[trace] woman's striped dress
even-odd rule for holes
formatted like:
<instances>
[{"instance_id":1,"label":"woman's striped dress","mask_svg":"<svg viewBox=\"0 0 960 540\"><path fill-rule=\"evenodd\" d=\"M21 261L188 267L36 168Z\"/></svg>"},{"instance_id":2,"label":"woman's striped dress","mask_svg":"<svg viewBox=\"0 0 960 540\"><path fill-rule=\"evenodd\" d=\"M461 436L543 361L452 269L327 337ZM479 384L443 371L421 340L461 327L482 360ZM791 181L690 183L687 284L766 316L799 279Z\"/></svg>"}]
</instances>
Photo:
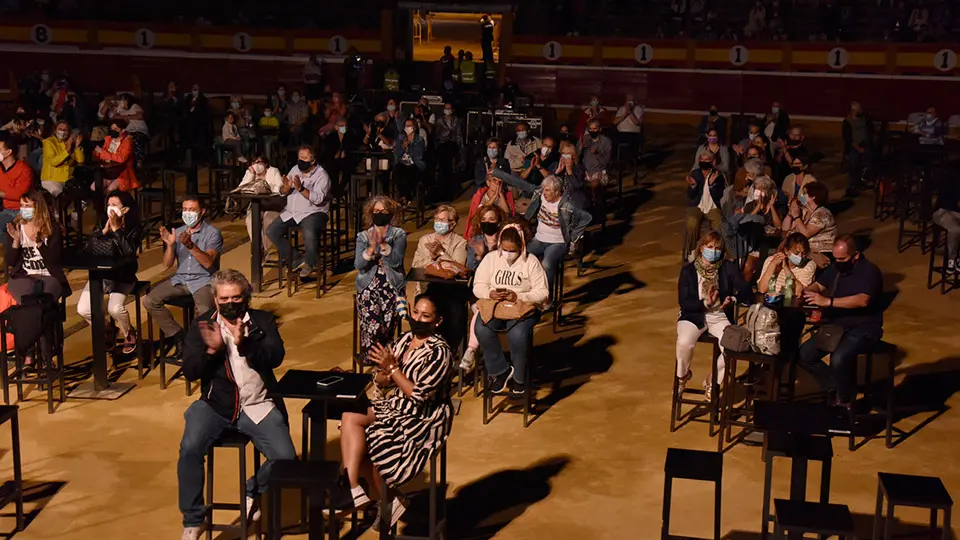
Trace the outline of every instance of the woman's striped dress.
<instances>
[{"instance_id":1,"label":"woman's striped dress","mask_svg":"<svg viewBox=\"0 0 960 540\"><path fill-rule=\"evenodd\" d=\"M422 471L433 453L448 437L452 427L453 409L448 395L451 375L452 353L447 343L440 336L432 336L418 348L408 351L414 335L408 332L394 346L393 352L399 363L399 368L406 377L414 383L414 389L410 398L395 387L389 396L372 402L376 419L366 430L368 448L371 460L388 486L397 487L409 481Z\"/></svg>"}]
</instances>

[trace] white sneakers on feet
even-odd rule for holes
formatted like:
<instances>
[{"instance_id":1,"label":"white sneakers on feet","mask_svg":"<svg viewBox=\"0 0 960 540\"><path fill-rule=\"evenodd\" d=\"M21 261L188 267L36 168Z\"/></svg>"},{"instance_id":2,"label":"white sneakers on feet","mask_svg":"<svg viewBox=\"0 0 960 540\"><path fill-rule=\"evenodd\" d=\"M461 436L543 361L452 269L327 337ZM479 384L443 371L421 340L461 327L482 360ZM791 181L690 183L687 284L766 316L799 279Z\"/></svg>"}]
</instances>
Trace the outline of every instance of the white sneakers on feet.
<instances>
[{"instance_id":1,"label":"white sneakers on feet","mask_svg":"<svg viewBox=\"0 0 960 540\"><path fill-rule=\"evenodd\" d=\"M407 502L405 498L401 496L398 496L393 499L391 506L390 528L393 528L405 512L407 508ZM379 508L377 517L372 526L373 531L379 532L383 508Z\"/></svg>"},{"instance_id":2,"label":"white sneakers on feet","mask_svg":"<svg viewBox=\"0 0 960 540\"><path fill-rule=\"evenodd\" d=\"M468 347L465 351L460 363L460 368L466 373L472 372L475 366L476 362L476 349Z\"/></svg>"},{"instance_id":3,"label":"white sneakers on feet","mask_svg":"<svg viewBox=\"0 0 960 540\"><path fill-rule=\"evenodd\" d=\"M351 492L354 504L353 508L339 509L335 511L335 515L339 516L344 515L353 511L362 509L371 503L371 500L365 492L362 487L359 486L355 488L351 488ZM329 510L324 508L323 512L326 517L329 517Z\"/></svg>"},{"instance_id":4,"label":"white sneakers on feet","mask_svg":"<svg viewBox=\"0 0 960 540\"><path fill-rule=\"evenodd\" d=\"M181 540L199 540L201 533L201 527L184 527L182 535Z\"/></svg>"}]
</instances>

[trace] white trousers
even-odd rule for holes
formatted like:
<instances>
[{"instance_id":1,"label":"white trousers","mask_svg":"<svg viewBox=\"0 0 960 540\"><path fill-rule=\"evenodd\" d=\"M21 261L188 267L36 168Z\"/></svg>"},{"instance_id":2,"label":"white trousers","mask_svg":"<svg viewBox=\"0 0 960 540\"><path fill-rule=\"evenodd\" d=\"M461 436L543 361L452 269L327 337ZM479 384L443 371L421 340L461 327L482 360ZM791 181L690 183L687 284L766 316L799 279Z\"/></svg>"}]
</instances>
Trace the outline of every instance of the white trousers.
<instances>
[{"instance_id":1,"label":"white trousers","mask_svg":"<svg viewBox=\"0 0 960 540\"><path fill-rule=\"evenodd\" d=\"M109 294L107 305L107 312L115 321L121 336L125 337L130 333L131 323L130 317L125 305L127 294L118 292L114 292ZM90 289L89 281L85 286L78 301L77 308L78 313L90 324L92 317Z\"/></svg>"},{"instance_id":2,"label":"white trousers","mask_svg":"<svg viewBox=\"0 0 960 540\"><path fill-rule=\"evenodd\" d=\"M262 244L264 252L265 252L273 245L266 233L269 226L274 221L279 218L279 212L271 211L262 211ZM245 218L246 227L248 232L248 237L252 240L253 229L252 220L252 214L249 209Z\"/></svg>"},{"instance_id":3,"label":"white trousers","mask_svg":"<svg viewBox=\"0 0 960 540\"><path fill-rule=\"evenodd\" d=\"M676 364L677 368L676 377L684 377L688 373L692 362L697 341L705 330L719 340L722 336L724 329L731 325L724 312L706 313L706 326L701 329L689 321L677 321ZM717 364L718 383L722 383L725 371L722 346L719 355L716 360Z\"/></svg>"}]
</instances>

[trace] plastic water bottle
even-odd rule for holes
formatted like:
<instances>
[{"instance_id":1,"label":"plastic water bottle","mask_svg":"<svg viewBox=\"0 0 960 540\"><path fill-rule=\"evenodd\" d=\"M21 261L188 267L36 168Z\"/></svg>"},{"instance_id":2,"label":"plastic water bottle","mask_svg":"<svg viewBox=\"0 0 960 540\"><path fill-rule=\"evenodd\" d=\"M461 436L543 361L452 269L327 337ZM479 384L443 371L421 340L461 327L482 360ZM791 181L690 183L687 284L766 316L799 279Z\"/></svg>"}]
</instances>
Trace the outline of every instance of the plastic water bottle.
<instances>
[{"instance_id":1,"label":"plastic water bottle","mask_svg":"<svg viewBox=\"0 0 960 540\"><path fill-rule=\"evenodd\" d=\"M792 273L788 273L785 280L784 299L784 304L790 303L792 300L794 289L794 281Z\"/></svg>"}]
</instances>

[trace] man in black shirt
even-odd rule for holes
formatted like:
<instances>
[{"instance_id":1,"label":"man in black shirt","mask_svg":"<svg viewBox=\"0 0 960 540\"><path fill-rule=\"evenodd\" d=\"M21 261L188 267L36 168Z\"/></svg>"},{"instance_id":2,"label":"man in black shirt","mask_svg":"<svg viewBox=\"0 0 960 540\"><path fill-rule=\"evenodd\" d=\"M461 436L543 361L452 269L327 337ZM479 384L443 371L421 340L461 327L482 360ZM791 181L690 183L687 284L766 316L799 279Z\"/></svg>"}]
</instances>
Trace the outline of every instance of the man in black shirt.
<instances>
[{"instance_id":1,"label":"man in black shirt","mask_svg":"<svg viewBox=\"0 0 960 540\"><path fill-rule=\"evenodd\" d=\"M852 235L843 235L836 238L832 251L836 261L817 280L805 289L804 298L808 303L825 309L825 316L829 324L838 326L844 330L838 345L832 353L829 367L821 359L829 352L818 349L816 334L799 348L799 364L811 373L823 389L837 394L832 404L848 407L856 395L856 369L858 356L872 350L883 334L883 317L880 299L883 289L881 271L858 250Z\"/></svg>"},{"instance_id":2,"label":"man in black shirt","mask_svg":"<svg viewBox=\"0 0 960 540\"><path fill-rule=\"evenodd\" d=\"M482 16L480 21L482 26L481 39L482 59L485 63L494 61L493 51L494 33L494 21L490 16L486 14Z\"/></svg>"}]
</instances>

